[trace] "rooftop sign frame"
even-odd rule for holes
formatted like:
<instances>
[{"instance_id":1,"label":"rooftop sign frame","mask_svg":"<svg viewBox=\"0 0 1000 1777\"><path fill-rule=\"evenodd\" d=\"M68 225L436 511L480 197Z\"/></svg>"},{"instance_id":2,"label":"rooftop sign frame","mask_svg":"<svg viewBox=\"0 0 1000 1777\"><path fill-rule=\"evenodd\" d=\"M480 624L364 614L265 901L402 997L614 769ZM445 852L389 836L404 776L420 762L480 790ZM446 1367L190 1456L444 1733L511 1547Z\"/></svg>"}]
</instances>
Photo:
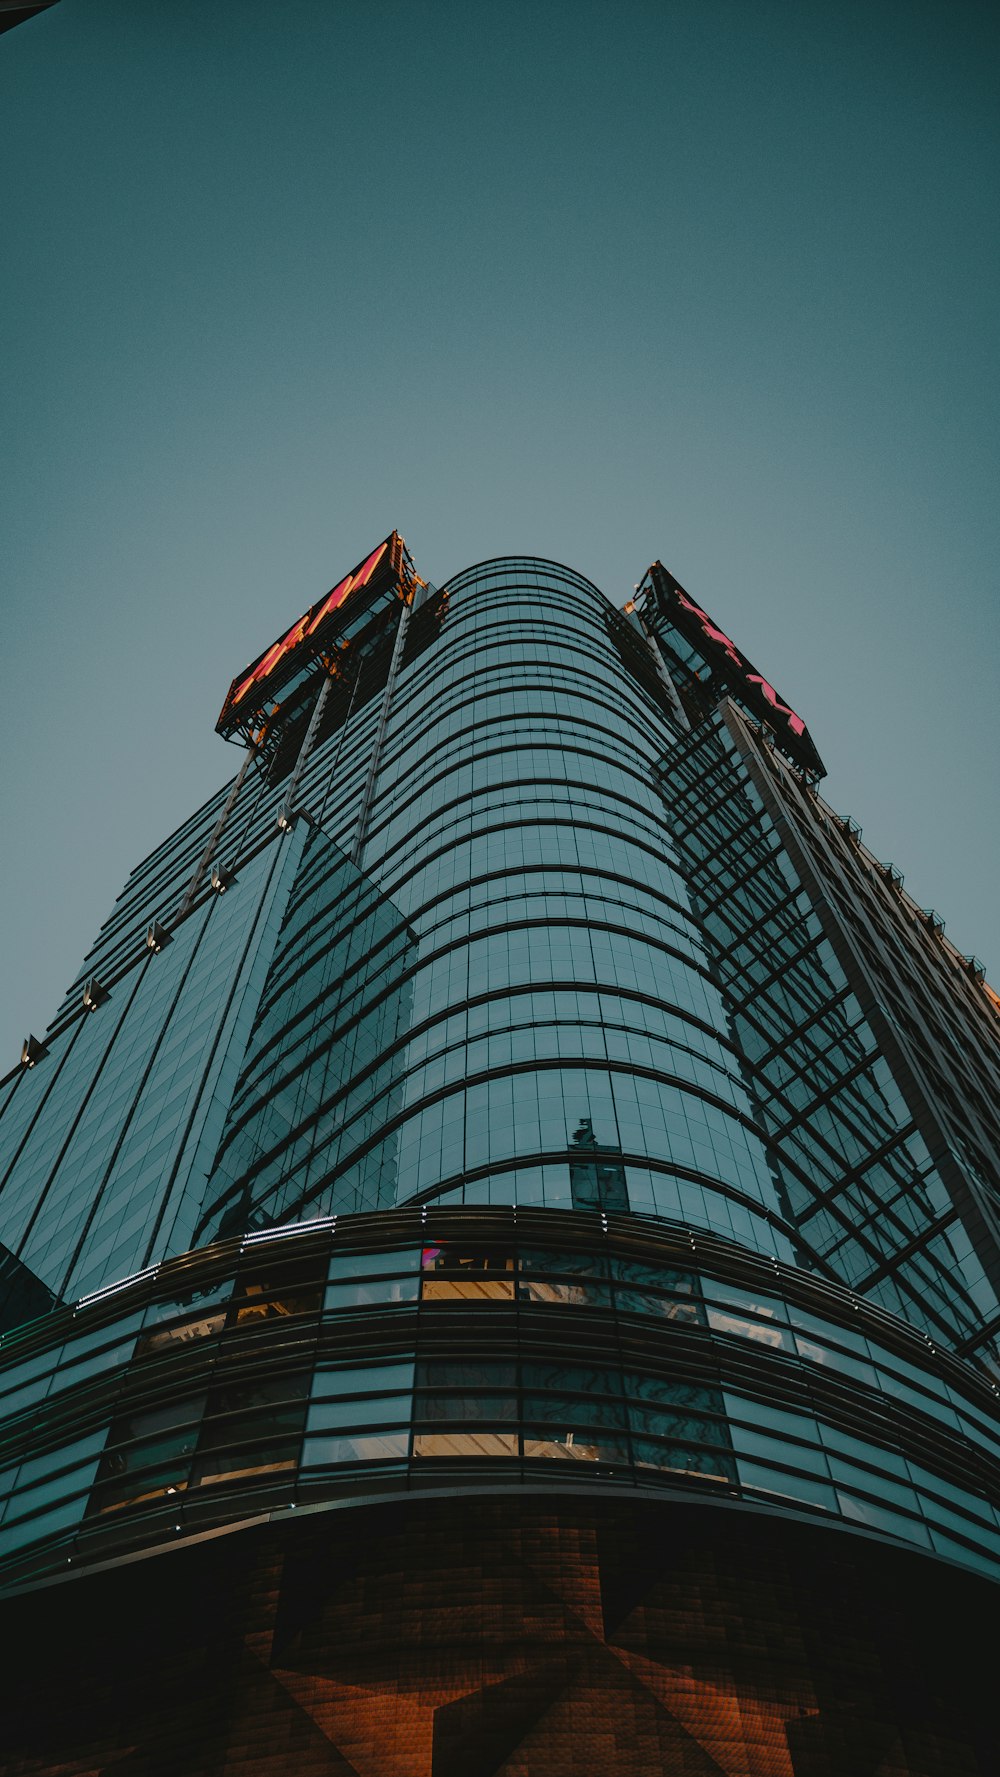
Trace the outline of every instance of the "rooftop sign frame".
<instances>
[{"instance_id":1,"label":"rooftop sign frame","mask_svg":"<svg viewBox=\"0 0 1000 1777\"><path fill-rule=\"evenodd\" d=\"M295 624L232 680L215 729L226 739L242 738L248 744L258 744L262 728L267 729L280 707L280 694L299 681L303 673L321 665L331 670L334 649L354 619L379 602L391 602L408 597L412 573L402 538L395 530L297 620Z\"/></svg>"},{"instance_id":2,"label":"rooftop sign frame","mask_svg":"<svg viewBox=\"0 0 1000 1777\"><path fill-rule=\"evenodd\" d=\"M659 560L652 564L639 591L651 590L656 614L672 625L702 656L729 693L767 727L785 754L811 778L825 777L825 768L803 719L783 700L726 633L703 610Z\"/></svg>"}]
</instances>

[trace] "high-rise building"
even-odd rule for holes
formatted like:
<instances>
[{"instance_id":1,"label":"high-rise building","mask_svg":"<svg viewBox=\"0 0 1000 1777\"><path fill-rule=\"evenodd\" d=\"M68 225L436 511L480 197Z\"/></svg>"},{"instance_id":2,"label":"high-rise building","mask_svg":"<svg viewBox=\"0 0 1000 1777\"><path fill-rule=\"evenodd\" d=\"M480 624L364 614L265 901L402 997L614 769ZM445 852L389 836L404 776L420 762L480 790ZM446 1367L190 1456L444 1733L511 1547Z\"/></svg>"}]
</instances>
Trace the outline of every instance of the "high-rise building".
<instances>
[{"instance_id":1,"label":"high-rise building","mask_svg":"<svg viewBox=\"0 0 1000 1777\"><path fill-rule=\"evenodd\" d=\"M818 795L822 761L801 717L658 562L620 609L574 570L530 558L483 562L435 589L394 533L232 681L217 729L244 750L236 777L135 869L52 1024L0 1086L3 1451L0 1573L7 1626L4 1771L454 1777L680 1772L690 1777L986 1777L998 1760L983 1621L1000 1578L1000 1174L997 1163L1000 1007L982 974Z\"/></svg>"}]
</instances>

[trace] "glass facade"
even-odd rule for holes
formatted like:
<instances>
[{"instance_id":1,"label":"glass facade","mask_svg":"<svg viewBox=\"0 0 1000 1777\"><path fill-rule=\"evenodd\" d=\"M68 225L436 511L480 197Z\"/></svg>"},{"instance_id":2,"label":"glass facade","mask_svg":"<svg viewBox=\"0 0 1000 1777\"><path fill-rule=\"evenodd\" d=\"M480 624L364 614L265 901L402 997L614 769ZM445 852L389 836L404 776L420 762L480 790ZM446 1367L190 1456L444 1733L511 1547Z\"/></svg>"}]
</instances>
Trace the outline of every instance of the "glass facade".
<instances>
[{"instance_id":1,"label":"glass facade","mask_svg":"<svg viewBox=\"0 0 1000 1777\"><path fill-rule=\"evenodd\" d=\"M998 1299L964 1227L959 1198L923 1134L913 1093L890 1064L876 1030L825 928L816 897L809 895L725 722L717 716L665 755L659 770L675 811L674 835L688 860L690 882L729 1002L762 1123L772 1137L787 1215L806 1238L815 1264L952 1347L961 1347L998 1316Z\"/></svg>"},{"instance_id":2,"label":"glass facade","mask_svg":"<svg viewBox=\"0 0 1000 1777\"><path fill-rule=\"evenodd\" d=\"M591 1480L619 1490L701 1496L858 1529L1000 1578L1000 1421L992 1388L970 1368L932 1351L920 1334L832 1286L716 1238L592 1211L434 1208L333 1218L211 1245L32 1323L6 1339L0 1376L5 1507L0 1520L0 1575L13 1584L213 1528L326 1500L438 1485L479 1493L516 1483L546 1489Z\"/></svg>"},{"instance_id":3,"label":"glass facade","mask_svg":"<svg viewBox=\"0 0 1000 1777\"><path fill-rule=\"evenodd\" d=\"M901 871L880 862L863 846L857 824L834 814L818 795L815 772L788 758L781 725L772 732L746 697L745 658L723 634L656 564L637 595L647 638L675 687L674 733L656 771L692 899L775 1167L782 1209L803 1239L799 1260L835 1277L998 1376L1000 1312L1000 1048L999 999L985 983L981 966L946 943L943 920L905 895Z\"/></svg>"},{"instance_id":4,"label":"glass facade","mask_svg":"<svg viewBox=\"0 0 1000 1777\"><path fill-rule=\"evenodd\" d=\"M206 887L179 925L171 918L223 803L222 794L135 872L77 982L120 980L91 1014L69 1006L43 1065L23 1071L0 1122L9 1159L0 1188L0 1213L11 1250L55 1295L67 1300L217 1235L316 1214L436 1199L474 1203L598 1204L687 1221L788 1259L794 1245L733 1036L652 771L666 738L658 699L622 669L604 597L579 576L553 565L515 561L476 568L452 581L435 645L404 661L388 714L360 860L351 859L381 709L376 695L317 747L299 788L299 821L281 828L284 780L250 782L231 819L242 849L228 850L224 893ZM146 947L152 921L172 938L159 952Z\"/></svg>"},{"instance_id":5,"label":"glass facade","mask_svg":"<svg viewBox=\"0 0 1000 1777\"><path fill-rule=\"evenodd\" d=\"M34 1587L264 1523L291 1537L291 1516L447 1494L460 1526L510 1490L545 1499L556 1520L579 1493L617 1499L616 1511L690 1512L848 1542L929 1571L1000 1579L1000 1174L995 1174L998 1004L980 975L817 796L815 750L799 720L710 619L657 570L621 611L572 569L523 557L481 563L439 590L419 580L394 533L392 562L369 599L348 597L326 652L283 662L288 687L258 729L247 705L245 770L135 869L51 1027L0 1087L0 1591ZM733 1774L818 1772L784 1723L765 1764L734 1752ZM900 1773L950 1768L900 1759Z\"/></svg>"}]
</instances>

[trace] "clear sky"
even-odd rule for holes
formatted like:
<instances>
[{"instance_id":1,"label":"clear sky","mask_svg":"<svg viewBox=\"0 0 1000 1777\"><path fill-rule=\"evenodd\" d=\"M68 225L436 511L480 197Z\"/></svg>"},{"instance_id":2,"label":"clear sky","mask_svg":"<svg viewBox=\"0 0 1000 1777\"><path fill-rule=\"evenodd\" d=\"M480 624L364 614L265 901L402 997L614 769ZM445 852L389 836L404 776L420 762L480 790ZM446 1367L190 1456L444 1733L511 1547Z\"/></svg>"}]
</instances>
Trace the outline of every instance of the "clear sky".
<instances>
[{"instance_id":1,"label":"clear sky","mask_svg":"<svg viewBox=\"0 0 1000 1777\"><path fill-rule=\"evenodd\" d=\"M827 798L860 821L867 841L1000 984L997 674L998 18L995 5L751 0L67 0L0 38L3 632L1 1073L47 1021L131 867L231 773L239 759L212 731L229 679L395 525L435 583L484 556L525 551L571 562L620 602L659 556L804 716L828 765Z\"/></svg>"}]
</instances>

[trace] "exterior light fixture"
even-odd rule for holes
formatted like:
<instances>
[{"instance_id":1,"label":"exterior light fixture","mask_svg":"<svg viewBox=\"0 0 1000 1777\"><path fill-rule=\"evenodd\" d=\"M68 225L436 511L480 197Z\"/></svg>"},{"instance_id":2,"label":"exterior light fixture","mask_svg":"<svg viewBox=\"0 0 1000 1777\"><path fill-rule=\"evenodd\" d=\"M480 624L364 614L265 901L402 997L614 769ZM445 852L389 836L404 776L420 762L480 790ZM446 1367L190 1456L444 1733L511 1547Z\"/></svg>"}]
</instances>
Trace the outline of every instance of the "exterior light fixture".
<instances>
[{"instance_id":1,"label":"exterior light fixture","mask_svg":"<svg viewBox=\"0 0 1000 1777\"><path fill-rule=\"evenodd\" d=\"M21 1059L21 1064L30 1069L39 1061L45 1058L49 1053L48 1048L30 1033L22 1044Z\"/></svg>"},{"instance_id":2,"label":"exterior light fixture","mask_svg":"<svg viewBox=\"0 0 1000 1777\"><path fill-rule=\"evenodd\" d=\"M158 922L154 920L147 929L146 938L146 946L153 954L158 954L163 947L172 941L171 934Z\"/></svg>"}]
</instances>

